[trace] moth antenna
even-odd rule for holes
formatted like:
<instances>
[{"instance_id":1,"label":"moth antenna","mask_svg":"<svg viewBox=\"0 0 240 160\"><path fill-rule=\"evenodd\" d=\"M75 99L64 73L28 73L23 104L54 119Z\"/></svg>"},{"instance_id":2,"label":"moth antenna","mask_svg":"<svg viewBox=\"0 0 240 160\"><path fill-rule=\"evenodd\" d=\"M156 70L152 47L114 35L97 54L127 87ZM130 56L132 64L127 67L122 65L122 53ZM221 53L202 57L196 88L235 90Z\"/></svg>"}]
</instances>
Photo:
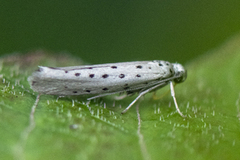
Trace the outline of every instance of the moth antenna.
<instances>
[{"instance_id":1,"label":"moth antenna","mask_svg":"<svg viewBox=\"0 0 240 160\"><path fill-rule=\"evenodd\" d=\"M171 95L173 98L174 103L176 108L178 112L182 117L186 117L186 116L182 114L178 106L175 95L173 82L171 81L170 80L170 85Z\"/></svg>"}]
</instances>

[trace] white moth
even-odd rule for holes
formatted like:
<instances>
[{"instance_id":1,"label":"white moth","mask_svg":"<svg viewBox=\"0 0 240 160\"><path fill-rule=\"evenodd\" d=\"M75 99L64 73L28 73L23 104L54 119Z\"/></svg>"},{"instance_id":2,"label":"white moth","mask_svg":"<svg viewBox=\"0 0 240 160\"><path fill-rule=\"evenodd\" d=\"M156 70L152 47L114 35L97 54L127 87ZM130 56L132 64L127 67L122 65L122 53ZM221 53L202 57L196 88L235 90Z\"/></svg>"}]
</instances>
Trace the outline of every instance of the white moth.
<instances>
[{"instance_id":1,"label":"white moth","mask_svg":"<svg viewBox=\"0 0 240 160\"><path fill-rule=\"evenodd\" d=\"M178 83L185 81L187 76L187 72L181 64L175 63L172 64L166 61L155 60L153 61L137 61L133 62L111 63L95 65L74 66L70 67L62 67L56 68L39 66L39 69L32 74L28 79L32 89L37 92L41 94L45 94L65 96L70 95L86 95L93 96L87 100L89 100L113 94L126 92L128 96L135 93L139 93L138 97L121 113L124 113L142 96L149 92L163 87L170 83L171 94L173 98L176 108L178 112L181 116L184 116L180 111L177 104L173 87L173 82Z\"/></svg>"}]
</instances>

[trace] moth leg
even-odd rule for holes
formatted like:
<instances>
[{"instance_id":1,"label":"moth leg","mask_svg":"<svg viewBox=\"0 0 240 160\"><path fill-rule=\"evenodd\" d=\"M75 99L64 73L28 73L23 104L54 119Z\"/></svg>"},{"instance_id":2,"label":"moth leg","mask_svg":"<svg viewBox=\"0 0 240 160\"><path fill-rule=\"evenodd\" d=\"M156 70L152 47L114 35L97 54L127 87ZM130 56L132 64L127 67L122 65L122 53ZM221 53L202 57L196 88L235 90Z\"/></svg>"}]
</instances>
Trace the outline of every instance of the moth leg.
<instances>
[{"instance_id":1,"label":"moth leg","mask_svg":"<svg viewBox=\"0 0 240 160\"><path fill-rule=\"evenodd\" d=\"M139 98L152 90L153 90L161 86L167 84L165 83L161 83L145 90L140 93L139 94L136 99L132 101L126 109L121 112L121 114L126 113L131 107Z\"/></svg>"},{"instance_id":2,"label":"moth leg","mask_svg":"<svg viewBox=\"0 0 240 160\"><path fill-rule=\"evenodd\" d=\"M178 107L178 106L175 95L173 82L171 81L170 80L170 85L171 95L173 98L175 105L176 109L178 112L182 117L186 117L187 116L183 115Z\"/></svg>"}]
</instances>

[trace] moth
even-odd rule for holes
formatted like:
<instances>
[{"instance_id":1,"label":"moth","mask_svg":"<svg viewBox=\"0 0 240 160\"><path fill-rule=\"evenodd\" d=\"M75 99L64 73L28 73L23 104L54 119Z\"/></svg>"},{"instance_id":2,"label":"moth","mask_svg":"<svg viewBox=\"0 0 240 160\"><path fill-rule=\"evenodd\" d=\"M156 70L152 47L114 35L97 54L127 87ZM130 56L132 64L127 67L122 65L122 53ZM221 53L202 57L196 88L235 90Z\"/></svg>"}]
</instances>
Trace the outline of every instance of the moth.
<instances>
[{"instance_id":1,"label":"moth","mask_svg":"<svg viewBox=\"0 0 240 160\"><path fill-rule=\"evenodd\" d=\"M121 112L124 113L142 96L149 92L159 89L169 84L172 96L177 110L180 115L184 116L180 111L177 104L174 91L173 83L180 83L185 81L187 77L187 72L181 64L175 63L170 63L167 61L157 60L152 61L137 61L131 62L111 63L95 65L89 65L65 67L49 67L39 66L38 70L34 72L28 79L28 80L33 91L38 92L41 94L57 95L61 96L74 95L90 96L89 100L101 97L118 93L126 93L127 95L131 95L138 92L138 95L126 109Z\"/></svg>"}]
</instances>

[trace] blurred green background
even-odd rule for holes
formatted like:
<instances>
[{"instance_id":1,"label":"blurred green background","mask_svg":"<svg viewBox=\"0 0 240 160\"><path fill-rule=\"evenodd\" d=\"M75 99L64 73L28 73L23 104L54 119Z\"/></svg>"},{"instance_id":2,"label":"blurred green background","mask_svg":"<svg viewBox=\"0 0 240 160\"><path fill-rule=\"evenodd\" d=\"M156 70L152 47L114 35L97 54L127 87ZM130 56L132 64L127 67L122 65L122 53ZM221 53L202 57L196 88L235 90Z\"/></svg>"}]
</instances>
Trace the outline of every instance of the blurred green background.
<instances>
[{"instance_id":1,"label":"blurred green background","mask_svg":"<svg viewBox=\"0 0 240 160\"><path fill-rule=\"evenodd\" d=\"M191 1L183 0L179 1L175 0L148 1L142 0L133 1L125 0L118 1L106 0L102 1L96 0L75 0L69 1L57 0L44 0L40 1L28 0L14 1L11 0L7 1L1 1L0 8L0 55L16 52L25 53L32 50L41 49L56 52L67 52L80 57L84 60L90 63L99 63L125 61L145 60L160 59L175 62L185 63L191 59L217 46L231 36L238 32L240 28L240 1L234 0L211 0Z\"/></svg>"}]
</instances>

